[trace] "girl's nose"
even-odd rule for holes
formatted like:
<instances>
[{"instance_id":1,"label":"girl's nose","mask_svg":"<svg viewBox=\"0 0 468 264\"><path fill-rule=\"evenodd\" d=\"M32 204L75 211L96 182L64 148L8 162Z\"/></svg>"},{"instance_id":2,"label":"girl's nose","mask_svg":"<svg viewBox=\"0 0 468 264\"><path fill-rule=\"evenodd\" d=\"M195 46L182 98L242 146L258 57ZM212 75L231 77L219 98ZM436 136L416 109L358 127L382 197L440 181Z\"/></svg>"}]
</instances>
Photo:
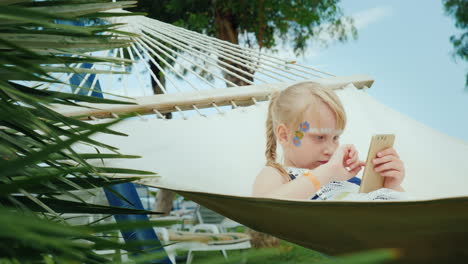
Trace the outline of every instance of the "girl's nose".
<instances>
[{"instance_id":1,"label":"girl's nose","mask_svg":"<svg viewBox=\"0 0 468 264\"><path fill-rule=\"evenodd\" d=\"M335 147L333 143L327 143L325 147L323 153L325 154L323 155L330 156L333 154Z\"/></svg>"}]
</instances>

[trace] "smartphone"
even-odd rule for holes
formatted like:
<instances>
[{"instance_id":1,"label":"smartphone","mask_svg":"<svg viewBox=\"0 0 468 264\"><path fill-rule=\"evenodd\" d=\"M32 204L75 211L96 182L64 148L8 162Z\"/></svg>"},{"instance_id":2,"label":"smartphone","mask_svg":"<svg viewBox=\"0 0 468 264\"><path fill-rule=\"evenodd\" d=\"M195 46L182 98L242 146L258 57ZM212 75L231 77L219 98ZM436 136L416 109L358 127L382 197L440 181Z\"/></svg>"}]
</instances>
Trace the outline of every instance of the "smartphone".
<instances>
[{"instance_id":1,"label":"smartphone","mask_svg":"<svg viewBox=\"0 0 468 264\"><path fill-rule=\"evenodd\" d=\"M377 158L377 153L388 148L393 147L395 136L394 134L378 134L373 136L370 145L365 166L359 191L361 193L367 193L378 189L383 188L384 177L383 177L378 173L374 171L373 159Z\"/></svg>"}]
</instances>

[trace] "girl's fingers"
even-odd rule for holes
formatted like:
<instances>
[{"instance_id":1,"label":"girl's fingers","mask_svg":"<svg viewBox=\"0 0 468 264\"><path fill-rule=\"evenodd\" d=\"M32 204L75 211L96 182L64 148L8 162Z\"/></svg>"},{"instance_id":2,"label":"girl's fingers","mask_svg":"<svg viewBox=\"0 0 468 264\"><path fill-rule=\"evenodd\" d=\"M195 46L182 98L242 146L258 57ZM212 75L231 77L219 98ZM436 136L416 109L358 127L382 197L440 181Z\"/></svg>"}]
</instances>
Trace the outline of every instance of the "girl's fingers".
<instances>
[{"instance_id":1,"label":"girl's fingers","mask_svg":"<svg viewBox=\"0 0 468 264\"><path fill-rule=\"evenodd\" d=\"M388 155L393 155L397 157L397 158L401 158L399 156L393 147L391 147L377 153L377 157L382 157Z\"/></svg>"},{"instance_id":2,"label":"girl's fingers","mask_svg":"<svg viewBox=\"0 0 468 264\"><path fill-rule=\"evenodd\" d=\"M396 159L396 156L390 155L385 156L380 158L377 158L373 159L373 164L376 166L380 164L388 162Z\"/></svg>"},{"instance_id":3,"label":"girl's fingers","mask_svg":"<svg viewBox=\"0 0 468 264\"><path fill-rule=\"evenodd\" d=\"M358 157L357 152L358 151L353 148L355 147L351 148L349 157L348 161L348 165L351 164L352 164L357 161Z\"/></svg>"},{"instance_id":4,"label":"girl's fingers","mask_svg":"<svg viewBox=\"0 0 468 264\"><path fill-rule=\"evenodd\" d=\"M376 167L374 167L374 170L377 172L382 172L388 170L396 170L400 171L402 170L402 166L399 165L401 165L400 162L398 162L394 160L380 165Z\"/></svg>"},{"instance_id":5,"label":"girl's fingers","mask_svg":"<svg viewBox=\"0 0 468 264\"><path fill-rule=\"evenodd\" d=\"M355 151L352 147L352 149L350 149L350 157L355 157L356 153L356 149Z\"/></svg>"},{"instance_id":6,"label":"girl's fingers","mask_svg":"<svg viewBox=\"0 0 468 264\"><path fill-rule=\"evenodd\" d=\"M401 172L396 170L389 170L385 171L379 174L382 176L387 177L398 178L396 179L401 178Z\"/></svg>"},{"instance_id":7,"label":"girl's fingers","mask_svg":"<svg viewBox=\"0 0 468 264\"><path fill-rule=\"evenodd\" d=\"M351 169L349 172L351 174L353 175L351 176L354 176L360 171L362 167L360 166L356 166L356 167Z\"/></svg>"},{"instance_id":8,"label":"girl's fingers","mask_svg":"<svg viewBox=\"0 0 468 264\"><path fill-rule=\"evenodd\" d=\"M347 160L346 164L348 165L348 166L353 164L357 162L357 156L355 156Z\"/></svg>"},{"instance_id":9,"label":"girl's fingers","mask_svg":"<svg viewBox=\"0 0 468 264\"><path fill-rule=\"evenodd\" d=\"M351 169L358 168L356 167L362 168L360 167L365 166L365 162L364 161L360 161L358 160L356 161L348 167Z\"/></svg>"},{"instance_id":10,"label":"girl's fingers","mask_svg":"<svg viewBox=\"0 0 468 264\"><path fill-rule=\"evenodd\" d=\"M359 164L360 167L365 166L366 166L366 162L364 161L360 161Z\"/></svg>"},{"instance_id":11,"label":"girl's fingers","mask_svg":"<svg viewBox=\"0 0 468 264\"><path fill-rule=\"evenodd\" d=\"M353 154L355 149L354 145L350 144L345 144L347 145L341 145L339 148L332 157L333 160L337 160L334 162L340 162L340 159L344 167L348 167L349 165L353 163L353 157L352 152Z\"/></svg>"}]
</instances>

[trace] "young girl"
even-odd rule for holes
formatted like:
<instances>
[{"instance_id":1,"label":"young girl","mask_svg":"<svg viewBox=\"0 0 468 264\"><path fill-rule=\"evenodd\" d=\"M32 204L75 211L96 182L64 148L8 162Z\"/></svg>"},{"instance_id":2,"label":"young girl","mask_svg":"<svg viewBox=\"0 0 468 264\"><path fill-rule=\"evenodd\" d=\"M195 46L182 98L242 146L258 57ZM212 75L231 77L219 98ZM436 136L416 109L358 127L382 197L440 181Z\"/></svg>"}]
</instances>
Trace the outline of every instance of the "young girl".
<instances>
[{"instance_id":1,"label":"young girl","mask_svg":"<svg viewBox=\"0 0 468 264\"><path fill-rule=\"evenodd\" d=\"M338 97L332 90L311 82L306 82L291 86L273 96L269 105L266 127L267 141L265 154L267 161L266 165L257 176L253 188L253 196L277 198L298 199L337 200L343 199L358 200L380 200L399 199L402 189L400 185L403 180L405 173L404 166L397 153L392 147L380 152L374 160L375 170L385 177L383 189L367 194L358 194L360 179L355 176L366 163L358 159L358 153L353 145L345 145L339 146L339 138L346 125L346 114ZM281 145L284 155L284 165L276 163L276 156L277 142Z\"/></svg>"}]
</instances>

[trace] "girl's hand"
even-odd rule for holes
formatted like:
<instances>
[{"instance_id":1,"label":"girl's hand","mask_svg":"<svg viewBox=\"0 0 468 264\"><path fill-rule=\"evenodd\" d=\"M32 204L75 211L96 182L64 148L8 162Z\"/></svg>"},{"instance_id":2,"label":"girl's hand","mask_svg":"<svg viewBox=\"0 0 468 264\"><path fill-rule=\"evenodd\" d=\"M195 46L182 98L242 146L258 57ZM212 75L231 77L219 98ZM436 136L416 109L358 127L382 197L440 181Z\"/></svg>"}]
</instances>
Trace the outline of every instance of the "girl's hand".
<instances>
[{"instance_id":1,"label":"girl's hand","mask_svg":"<svg viewBox=\"0 0 468 264\"><path fill-rule=\"evenodd\" d=\"M405 170L404 165L396 151L392 148L388 148L378 153L377 152L377 157L373 160L374 170L384 177L384 188L394 189L395 190L400 191L404 190L400 186L405 176Z\"/></svg>"},{"instance_id":2,"label":"girl's hand","mask_svg":"<svg viewBox=\"0 0 468 264\"><path fill-rule=\"evenodd\" d=\"M329 166L333 170L333 174L331 180L334 181L345 181L357 175L361 169L365 164L365 162L359 160L357 151L354 145L343 145L338 148L330 159L325 165ZM349 167L349 169L346 168Z\"/></svg>"}]
</instances>

